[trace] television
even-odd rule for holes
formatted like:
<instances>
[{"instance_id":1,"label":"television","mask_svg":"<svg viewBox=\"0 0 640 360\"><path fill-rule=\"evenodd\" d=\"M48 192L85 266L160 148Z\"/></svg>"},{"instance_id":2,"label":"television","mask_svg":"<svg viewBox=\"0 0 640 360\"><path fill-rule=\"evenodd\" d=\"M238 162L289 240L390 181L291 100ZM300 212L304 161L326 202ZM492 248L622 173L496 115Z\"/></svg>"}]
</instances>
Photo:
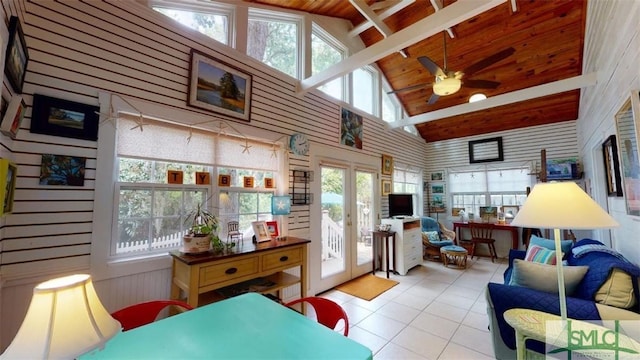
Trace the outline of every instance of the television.
<instances>
[{"instance_id":1,"label":"television","mask_svg":"<svg viewBox=\"0 0 640 360\"><path fill-rule=\"evenodd\" d=\"M398 217L413 216L413 194L408 194L392 193L388 195L389 205L389 217Z\"/></svg>"}]
</instances>

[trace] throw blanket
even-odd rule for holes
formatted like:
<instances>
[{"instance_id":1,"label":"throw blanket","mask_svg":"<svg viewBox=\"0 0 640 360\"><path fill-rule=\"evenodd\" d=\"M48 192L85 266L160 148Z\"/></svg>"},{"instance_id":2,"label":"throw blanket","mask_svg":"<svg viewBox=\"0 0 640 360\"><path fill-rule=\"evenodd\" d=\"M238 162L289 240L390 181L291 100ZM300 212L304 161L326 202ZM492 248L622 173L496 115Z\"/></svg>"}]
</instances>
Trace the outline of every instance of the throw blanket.
<instances>
[{"instance_id":1,"label":"throw blanket","mask_svg":"<svg viewBox=\"0 0 640 360\"><path fill-rule=\"evenodd\" d=\"M625 260L621 260L619 256L611 255L610 251L590 251L582 253L579 257L574 254L573 251L569 254L568 263L573 266L584 265L589 266L589 270L572 296L576 297L593 300L597 291L608 278L613 268L616 268L626 272L633 277L640 277L640 268L637 266ZM590 239L584 239L577 242L573 248L581 247L587 245L594 245L605 246L601 242ZM638 281L633 281L634 291L637 299L639 295L638 286Z\"/></svg>"},{"instance_id":2,"label":"throw blanket","mask_svg":"<svg viewBox=\"0 0 640 360\"><path fill-rule=\"evenodd\" d=\"M576 246L571 249L573 254L577 259L591 252L602 252L616 257L626 262L630 262L622 255L614 250L609 248L604 245L592 244L584 244L586 245Z\"/></svg>"}]
</instances>

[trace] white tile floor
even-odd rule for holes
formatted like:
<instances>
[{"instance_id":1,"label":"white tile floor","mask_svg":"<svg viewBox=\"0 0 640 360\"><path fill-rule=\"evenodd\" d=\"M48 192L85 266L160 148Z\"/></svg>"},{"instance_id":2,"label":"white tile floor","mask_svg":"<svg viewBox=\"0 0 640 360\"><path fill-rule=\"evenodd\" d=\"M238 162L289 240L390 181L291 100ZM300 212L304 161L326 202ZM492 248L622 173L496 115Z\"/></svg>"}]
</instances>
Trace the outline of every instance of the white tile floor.
<instances>
[{"instance_id":1,"label":"white tile floor","mask_svg":"<svg viewBox=\"0 0 640 360\"><path fill-rule=\"evenodd\" d=\"M349 317L350 325L349 337L371 349L375 359L427 359L432 360L457 359L493 359L493 353L489 331L484 290L489 281L502 282L502 274L506 268L506 259L493 263L486 258L469 261L466 270L446 268L440 263L428 261L410 270L406 276L391 275L399 284L369 302L333 289L320 295L331 299L342 305ZM383 277L387 274L380 272L375 275Z\"/></svg>"}]
</instances>

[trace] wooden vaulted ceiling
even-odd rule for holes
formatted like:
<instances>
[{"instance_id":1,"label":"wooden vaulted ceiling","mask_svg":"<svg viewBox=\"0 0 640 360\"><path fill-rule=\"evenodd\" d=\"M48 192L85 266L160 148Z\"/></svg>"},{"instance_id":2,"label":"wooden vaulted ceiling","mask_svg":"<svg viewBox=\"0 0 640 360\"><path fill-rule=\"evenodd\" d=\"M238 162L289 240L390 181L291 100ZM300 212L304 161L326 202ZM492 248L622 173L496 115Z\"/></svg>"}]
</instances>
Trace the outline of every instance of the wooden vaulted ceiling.
<instances>
[{"instance_id":1,"label":"wooden vaulted ceiling","mask_svg":"<svg viewBox=\"0 0 640 360\"><path fill-rule=\"evenodd\" d=\"M449 70L460 71L489 56L510 47L516 49L514 54L473 74L468 78L496 81L501 84L495 89L474 89L463 87L455 94L441 97L433 106L426 103L433 91L430 86L396 93L410 117L466 103L471 95L480 92L490 98L498 95L570 78L582 74L582 60L587 0L517 0L509 1L453 27L454 39L446 35L447 51L447 66ZM538 98L417 124L420 135L429 142L578 119L580 90L572 90ZM442 68L444 60L443 37L441 32L406 48L407 59L396 52L376 61L391 86L395 90L420 84L433 82L434 78L416 59L420 56L427 56ZM348 0L244 0L246 1L346 19L355 26L367 21ZM399 31L434 13L434 8L428 0L416 0L411 4L383 21L393 33ZM367 47L382 40L383 36L373 26L359 35ZM376 0L366 0L367 5L375 4ZM445 7L456 1L446 0ZM518 8L513 12L512 1Z\"/></svg>"}]
</instances>

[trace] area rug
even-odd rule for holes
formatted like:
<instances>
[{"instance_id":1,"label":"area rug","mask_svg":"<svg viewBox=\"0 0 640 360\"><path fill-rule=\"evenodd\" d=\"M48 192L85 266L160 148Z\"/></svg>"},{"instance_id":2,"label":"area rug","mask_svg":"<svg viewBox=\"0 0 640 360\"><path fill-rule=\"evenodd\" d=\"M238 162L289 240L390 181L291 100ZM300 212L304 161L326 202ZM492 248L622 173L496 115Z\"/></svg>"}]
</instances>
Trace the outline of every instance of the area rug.
<instances>
[{"instance_id":1,"label":"area rug","mask_svg":"<svg viewBox=\"0 0 640 360\"><path fill-rule=\"evenodd\" d=\"M368 301L371 300L398 284L397 281L387 279L375 276L371 274L367 274L354 279L335 287L335 289L357 297Z\"/></svg>"}]
</instances>

